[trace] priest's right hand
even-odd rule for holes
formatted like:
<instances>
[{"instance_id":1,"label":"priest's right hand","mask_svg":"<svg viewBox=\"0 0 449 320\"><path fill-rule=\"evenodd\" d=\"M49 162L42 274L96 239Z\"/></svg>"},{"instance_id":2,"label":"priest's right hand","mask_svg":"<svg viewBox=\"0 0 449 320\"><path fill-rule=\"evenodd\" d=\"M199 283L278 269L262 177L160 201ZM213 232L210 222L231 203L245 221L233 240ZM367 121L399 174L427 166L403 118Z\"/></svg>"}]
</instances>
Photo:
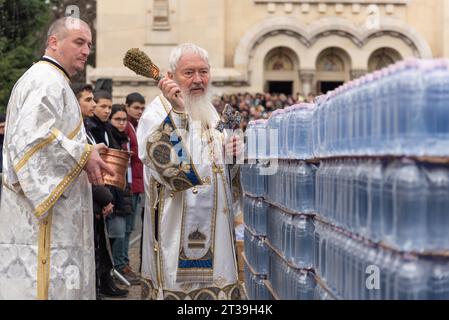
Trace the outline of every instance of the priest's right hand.
<instances>
[{"instance_id":1,"label":"priest's right hand","mask_svg":"<svg viewBox=\"0 0 449 320\"><path fill-rule=\"evenodd\" d=\"M102 171L103 171L112 176L115 176L115 174L111 167L102 160L99 154L99 150L100 151L107 148L105 144L101 143L101 144L94 145L94 149L91 154L84 168L88 176L89 182L94 185L104 185L103 177L102 176Z\"/></svg>"},{"instance_id":2,"label":"priest's right hand","mask_svg":"<svg viewBox=\"0 0 449 320\"><path fill-rule=\"evenodd\" d=\"M180 112L184 112L184 99L183 99L179 85L173 80L166 76L159 82L158 86L163 93L164 97L168 100L175 110Z\"/></svg>"}]
</instances>

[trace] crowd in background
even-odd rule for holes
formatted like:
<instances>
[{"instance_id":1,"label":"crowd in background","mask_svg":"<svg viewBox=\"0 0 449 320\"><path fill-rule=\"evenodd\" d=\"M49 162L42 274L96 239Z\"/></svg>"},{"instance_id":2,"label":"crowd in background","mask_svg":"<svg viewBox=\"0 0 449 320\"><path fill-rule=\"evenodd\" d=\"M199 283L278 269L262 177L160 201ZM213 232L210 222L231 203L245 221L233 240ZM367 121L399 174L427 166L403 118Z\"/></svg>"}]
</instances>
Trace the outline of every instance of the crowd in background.
<instances>
[{"instance_id":1,"label":"crowd in background","mask_svg":"<svg viewBox=\"0 0 449 320\"><path fill-rule=\"evenodd\" d=\"M249 121L263 119L268 119L273 111L291 106L296 104L305 102L308 103L312 103L315 97L312 93L306 96L299 93L294 94L296 95L291 95L272 93L258 93L254 94L248 93L238 93L236 94L226 94L222 96L215 96L213 99L213 104L220 113L224 108L226 104L230 104L234 109L240 112L243 117L241 127L244 131Z\"/></svg>"}]
</instances>

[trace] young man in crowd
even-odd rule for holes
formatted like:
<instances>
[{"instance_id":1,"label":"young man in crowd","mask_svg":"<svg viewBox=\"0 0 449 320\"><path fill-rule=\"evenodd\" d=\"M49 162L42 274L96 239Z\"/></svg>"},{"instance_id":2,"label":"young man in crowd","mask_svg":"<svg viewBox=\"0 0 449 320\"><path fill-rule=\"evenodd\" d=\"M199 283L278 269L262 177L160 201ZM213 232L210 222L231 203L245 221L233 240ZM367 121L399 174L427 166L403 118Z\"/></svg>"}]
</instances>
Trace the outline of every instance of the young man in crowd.
<instances>
[{"instance_id":1,"label":"young man in crowd","mask_svg":"<svg viewBox=\"0 0 449 320\"><path fill-rule=\"evenodd\" d=\"M105 220L113 211L113 195L106 186L94 186L92 189L93 198L94 226L95 260L96 264L96 291L97 299L102 299L103 296L110 297L123 297L127 296L128 292L117 287L114 282L110 273L113 268L113 263L111 255L108 249L109 245L108 243L109 239L105 231ZM77 84L71 86L79 103L84 122L89 143L94 145L98 143L95 139L91 131L94 125L91 119L95 116L96 103L94 99L93 87L88 84Z\"/></svg>"},{"instance_id":2,"label":"young man in crowd","mask_svg":"<svg viewBox=\"0 0 449 320\"><path fill-rule=\"evenodd\" d=\"M142 212L144 197L143 165L138 155L138 144L136 134L139 121L145 109L145 98L139 93L135 92L130 94L126 97L126 108L128 116L128 123L125 131L130 140L130 151L132 152L131 163L131 171L130 178L133 203L133 214L127 217L125 239L124 247L125 249L125 258L126 264L125 268L121 271L124 276L128 278L133 279L137 277L135 273L129 265L129 256L128 251L130 243L130 237L135 225L135 218Z\"/></svg>"}]
</instances>

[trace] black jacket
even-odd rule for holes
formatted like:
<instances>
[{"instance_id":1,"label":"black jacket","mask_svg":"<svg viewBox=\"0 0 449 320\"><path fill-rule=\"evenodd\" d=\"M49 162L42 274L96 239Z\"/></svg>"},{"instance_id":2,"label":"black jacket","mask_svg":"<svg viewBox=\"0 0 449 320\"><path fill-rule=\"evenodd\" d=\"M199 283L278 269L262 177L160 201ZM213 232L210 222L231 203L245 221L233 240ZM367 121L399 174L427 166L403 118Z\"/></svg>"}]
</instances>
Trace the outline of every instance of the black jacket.
<instances>
[{"instance_id":1,"label":"black jacket","mask_svg":"<svg viewBox=\"0 0 449 320\"><path fill-rule=\"evenodd\" d=\"M102 213L103 208L113 201L114 199L112 194L108 188L103 186L92 186L93 204L93 211L95 215L101 215Z\"/></svg>"},{"instance_id":2,"label":"black jacket","mask_svg":"<svg viewBox=\"0 0 449 320\"><path fill-rule=\"evenodd\" d=\"M120 150L121 148L120 144L113 138L112 133L113 126L108 122L102 122L98 117L94 115L93 117L84 119L85 125L88 136L94 139L95 144L104 143L107 147Z\"/></svg>"},{"instance_id":3,"label":"black jacket","mask_svg":"<svg viewBox=\"0 0 449 320\"><path fill-rule=\"evenodd\" d=\"M120 142L117 142L112 132L117 131L109 122L102 122L99 118L94 115L92 118L85 118L84 121L87 135L93 139L95 144L104 143L110 148L115 149L122 150L121 143L127 141L123 141L123 138L116 134ZM114 186L107 186L113 197L114 210L112 215L122 216L126 216L132 213L132 197L128 188L124 191Z\"/></svg>"}]
</instances>

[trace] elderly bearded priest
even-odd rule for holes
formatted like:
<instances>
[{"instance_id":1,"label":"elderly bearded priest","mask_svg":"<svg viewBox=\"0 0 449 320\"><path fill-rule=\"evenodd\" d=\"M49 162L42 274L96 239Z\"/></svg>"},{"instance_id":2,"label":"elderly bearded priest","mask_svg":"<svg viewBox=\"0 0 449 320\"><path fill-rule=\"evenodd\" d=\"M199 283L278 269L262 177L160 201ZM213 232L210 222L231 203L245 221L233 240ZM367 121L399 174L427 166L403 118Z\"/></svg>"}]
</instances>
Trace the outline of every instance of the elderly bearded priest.
<instances>
[{"instance_id":1,"label":"elderly bearded priest","mask_svg":"<svg viewBox=\"0 0 449 320\"><path fill-rule=\"evenodd\" d=\"M242 139L238 137L226 138L224 134L215 129L219 116L211 103L209 86L210 70L208 55L204 49L192 44L183 44L173 50L170 57L170 68L167 77L160 81L159 86L163 93L151 102L143 115L138 128L139 155L145 165L145 186L146 193L142 259L143 295L144 299L239 299L238 275L233 237L232 205L229 176L225 166L225 155L241 155Z\"/></svg>"}]
</instances>

